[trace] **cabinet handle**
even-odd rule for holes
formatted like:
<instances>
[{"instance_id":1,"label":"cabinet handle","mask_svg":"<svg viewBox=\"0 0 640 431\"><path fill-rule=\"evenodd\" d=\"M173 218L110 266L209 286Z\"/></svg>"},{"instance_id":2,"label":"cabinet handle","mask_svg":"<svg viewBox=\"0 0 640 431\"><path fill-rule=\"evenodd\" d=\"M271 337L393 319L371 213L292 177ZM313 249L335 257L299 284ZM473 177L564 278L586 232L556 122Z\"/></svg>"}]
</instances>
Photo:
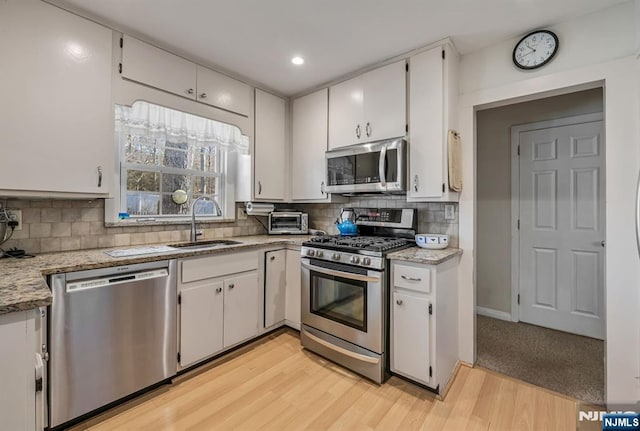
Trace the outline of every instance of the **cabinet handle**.
<instances>
[{"instance_id":1,"label":"cabinet handle","mask_svg":"<svg viewBox=\"0 0 640 431\"><path fill-rule=\"evenodd\" d=\"M322 180L320 187L321 194L325 194L325 189L324 191L325 186L325 182L323 181Z\"/></svg>"},{"instance_id":2,"label":"cabinet handle","mask_svg":"<svg viewBox=\"0 0 640 431\"><path fill-rule=\"evenodd\" d=\"M361 134L360 125L358 124L355 131L356 131L356 135L359 140L361 136Z\"/></svg>"},{"instance_id":3,"label":"cabinet handle","mask_svg":"<svg viewBox=\"0 0 640 431\"><path fill-rule=\"evenodd\" d=\"M201 99L205 99L207 98L207 94L205 93L201 93L200 96Z\"/></svg>"},{"instance_id":4,"label":"cabinet handle","mask_svg":"<svg viewBox=\"0 0 640 431\"><path fill-rule=\"evenodd\" d=\"M98 181L97 185L99 188L102 187L102 170L101 166L99 166L97 167L98 177Z\"/></svg>"},{"instance_id":5,"label":"cabinet handle","mask_svg":"<svg viewBox=\"0 0 640 431\"><path fill-rule=\"evenodd\" d=\"M186 93L191 95L194 94L194 89L192 88L190 88L186 90Z\"/></svg>"},{"instance_id":6,"label":"cabinet handle","mask_svg":"<svg viewBox=\"0 0 640 431\"><path fill-rule=\"evenodd\" d=\"M271 256L270 259L270 261L274 261L275 260L275 256Z\"/></svg>"},{"instance_id":7,"label":"cabinet handle","mask_svg":"<svg viewBox=\"0 0 640 431\"><path fill-rule=\"evenodd\" d=\"M222 288L221 287L217 287L219 288L216 288L216 293L220 293L222 292Z\"/></svg>"},{"instance_id":8,"label":"cabinet handle","mask_svg":"<svg viewBox=\"0 0 640 431\"><path fill-rule=\"evenodd\" d=\"M261 181L258 181L258 194L260 195L262 191L262 188Z\"/></svg>"},{"instance_id":9,"label":"cabinet handle","mask_svg":"<svg viewBox=\"0 0 640 431\"><path fill-rule=\"evenodd\" d=\"M402 275L401 278L408 281L414 281L418 282L421 281L421 278L407 277L409 276Z\"/></svg>"},{"instance_id":10,"label":"cabinet handle","mask_svg":"<svg viewBox=\"0 0 640 431\"><path fill-rule=\"evenodd\" d=\"M228 285L229 289L232 289L236 286L232 283Z\"/></svg>"},{"instance_id":11,"label":"cabinet handle","mask_svg":"<svg viewBox=\"0 0 640 431\"><path fill-rule=\"evenodd\" d=\"M398 299L397 301L396 299L396 303L397 305L401 305L403 304L403 300Z\"/></svg>"},{"instance_id":12,"label":"cabinet handle","mask_svg":"<svg viewBox=\"0 0 640 431\"><path fill-rule=\"evenodd\" d=\"M414 191L417 192L418 190L418 175L415 175L413 185Z\"/></svg>"},{"instance_id":13,"label":"cabinet handle","mask_svg":"<svg viewBox=\"0 0 640 431\"><path fill-rule=\"evenodd\" d=\"M372 132L372 130L369 122L367 122L365 129L365 130L367 137L370 137Z\"/></svg>"}]
</instances>

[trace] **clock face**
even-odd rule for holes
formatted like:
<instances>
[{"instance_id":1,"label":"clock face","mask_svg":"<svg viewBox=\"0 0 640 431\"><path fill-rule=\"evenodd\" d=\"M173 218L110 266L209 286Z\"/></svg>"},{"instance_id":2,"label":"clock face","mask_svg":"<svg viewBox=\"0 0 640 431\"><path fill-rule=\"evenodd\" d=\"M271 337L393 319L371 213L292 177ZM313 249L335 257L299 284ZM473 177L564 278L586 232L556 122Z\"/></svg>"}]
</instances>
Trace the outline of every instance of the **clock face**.
<instances>
[{"instance_id":1,"label":"clock face","mask_svg":"<svg viewBox=\"0 0 640 431\"><path fill-rule=\"evenodd\" d=\"M545 30L539 30L531 33L523 37L516 45L513 52L513 60L516 66L522 69L535 69L549 62L553 57L557 51L559 45L557 36L552 32Z\"/></svg>"}]
</instances>

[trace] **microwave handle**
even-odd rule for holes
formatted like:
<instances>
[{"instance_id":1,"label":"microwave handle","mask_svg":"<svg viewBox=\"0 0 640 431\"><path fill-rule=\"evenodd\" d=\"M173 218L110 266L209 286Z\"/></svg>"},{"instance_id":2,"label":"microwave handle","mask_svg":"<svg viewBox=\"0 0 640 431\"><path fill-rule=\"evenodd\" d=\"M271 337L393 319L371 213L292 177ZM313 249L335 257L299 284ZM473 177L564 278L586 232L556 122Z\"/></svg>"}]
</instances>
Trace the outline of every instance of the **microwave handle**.
<instances>
[{"instance_id":1,"label":"microwave handle","mask_svg":"<svg viewBox=\"0 0 640 431\"><path fill-rule=\"evenodd\" d=\"M386 166L386 160L387 146L383 145L380 151L379 168L379 172L380 184L382 187L386 187L386 174L385 170Z\"/></svg>"}]
</instances>

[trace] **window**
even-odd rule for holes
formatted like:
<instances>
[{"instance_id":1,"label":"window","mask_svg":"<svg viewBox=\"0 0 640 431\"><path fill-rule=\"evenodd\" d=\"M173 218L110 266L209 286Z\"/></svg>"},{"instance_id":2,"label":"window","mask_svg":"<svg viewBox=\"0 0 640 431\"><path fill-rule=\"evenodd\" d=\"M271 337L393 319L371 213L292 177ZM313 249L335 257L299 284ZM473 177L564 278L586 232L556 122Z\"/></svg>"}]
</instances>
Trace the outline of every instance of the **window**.
<instances>
[{"instance_id":1,"label":"window","mask_svg":"<svg viewBox=\"0 0 640 431\"><path fill-rule=\"evenodd\" d=\"M144 102L136 102L132 107L116 106L116 135L120 157L120 212L127 212L132 218L147 217L180 220L191 215L191 203L200 197L205 198L196 202L195 213L201 216L221 219L229 213L233 219L233 212L226 211L228 206L233 204L234 196L228 196L232 184L235 167L233 153L245 154L248 150L248 140L237 127Z\"/></svg>"}]
</instances>

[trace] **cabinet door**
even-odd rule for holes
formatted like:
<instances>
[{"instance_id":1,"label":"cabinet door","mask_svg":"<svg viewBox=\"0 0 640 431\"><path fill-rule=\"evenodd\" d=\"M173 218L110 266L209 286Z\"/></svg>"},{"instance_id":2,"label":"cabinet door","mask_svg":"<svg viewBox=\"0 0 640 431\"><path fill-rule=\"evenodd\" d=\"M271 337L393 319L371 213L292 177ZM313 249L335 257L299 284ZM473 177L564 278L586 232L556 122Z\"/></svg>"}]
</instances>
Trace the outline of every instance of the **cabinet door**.
<instances>
[{"instance_id":1,"label":"cabinet door","mask_svg":"<svg viewBox=\"0 0 640 431\"><path fill-rule=\"evenodd\" d=\"M191 365L222 350L223 346L223 285L222 281L208 283L193 287L185 288L181 291L180 342L180 366L185 367Z\"/></svg>"},{"instance_id":2,"label":"cabinet door","mask_svg":"<svg viewBox=\"0 0 640 431\"><path fill-rule=\"evenodd\" d=\"M428 308L430 303L427 299L415 297L409 295L393 292L392 350L391 370L426 384L429 383L430 326Z\"/></svg>"},{"instance_id":3,"label":"cabinet door","mask_svg":"<svg viewBox=\"0 0 640 431\"><path fill-rule=\"evenodd\" d=\"M369 72L363 75L364 98L364 118L363 141L373 141L404 136L406 132L406 66L405 61L400 61Z\"/></svg>"},{"instance_id":4,"label":"cabinet door","mask_svg":"<svg viewBox=\"0 0 640 431\"><path fill-rule=\"evenodd\" d=\"M258 275L254 272L249 274L238 276L224 280L224 346L225 348L256 336L258 332Z\"/></svg>"},{"instance_id":5,"label":"cabinet door","mask_svg":"<svg viewBox=\"0 0 640 431\"><path fill-rule=\"evenodd\" d=\"M366 141L363 120L363 103L364 95L363 80L360 76L330 87L329 92L329 141L328 143L329 149L333 149Z\"/></svg>"},{"instance_id":6,"label":"cabinet door","mask_svg":"<svg viewBox=\"0 0 640 431\"><path fill-rule=\"evenodd\" d=\"M265 266L264 307L265 311L264 322L264 327L270 327L285 320L286 292L286 250L282 249L265 253Z\"/></svg>"},{"instance_id":7,"label":"cabinet door","mask_svg":"<svg viewBox=\"0 0 640 431\"><path fill-rule=\"evenodd\" d=\"M255 101L255 131L254 198L261 200L285 200L286 163L285 118L285 100L260 90L256 88Z\"/></svg>"},{"instance_id":8,"label":"cabinet door","mask_svg":"<svg viewBox=\"0 0 640 431\"><path fill-rule=\"evenodd\" d=\"M442 48L437 47L410 58L409 87L409 140L410 144L409 177L407 199L412 201L443 196L443 189L444 173L443 166L445 142L444 123L444 86Z\"/></svg>"},{"instance_id":9,"label":"cabinet door","mask_svg":"<svg viewBox=\"0 0 640 431\"><path fill-rule=\"evenodd\" d=\"M204 103L233 112L246 116L250 116L251 100L251 87L244 83L222 74L198 65L197 68L197 100Z\"/></svg>"},{"instance_id":10,"label":"cabinet door","mask_svg":"<svg viewBox=\"0 0 640 431\"><path fill-rule=\"evenodd\" d=\"M328 100L328 89L324 89L311 94L294 100L292 111L292 149L291 172L292 200L323 200L328 197L324 190L326 171L325 152L327 148Z\"/></svg>"},{"instance_id":11,"label":"cabinet door","mask_svg":"<svg viewBox=\"0 0 640 431\"><path fill-rule=\"evenodd\" d=\"M156 47L125 35L123 39L122 70L122 77L172 93L196 100L196 64Z\"/></svg>"},{"instance_id":12,"label":"cabinet door","mask_svg":"<svg viewBox=\"0 0 640 431\"><path fill-rule=\"evenodd\" d=\"M301 316L301 258L299 250L287 250L286 255L286 309L285 316L287 321L292 325L298 329L300 328Z\"/></svg>"},{"instance_id":13,"label":"cabinet door","mask_svg":"<svg viewBox=\"0 0 640 431\"><path fill-rule=\"evenodd\" d=\"M114 155L114 117L111 90L112 32L106 28L43 2L14 0L0 2L0 55L5 61L0 82L0 127L4 149L0 161L0 188L6 190L80 193L96 195L107 195L112 182ZM100 180L99 166L103 172Z\"/></svg>"}]
</instances>

